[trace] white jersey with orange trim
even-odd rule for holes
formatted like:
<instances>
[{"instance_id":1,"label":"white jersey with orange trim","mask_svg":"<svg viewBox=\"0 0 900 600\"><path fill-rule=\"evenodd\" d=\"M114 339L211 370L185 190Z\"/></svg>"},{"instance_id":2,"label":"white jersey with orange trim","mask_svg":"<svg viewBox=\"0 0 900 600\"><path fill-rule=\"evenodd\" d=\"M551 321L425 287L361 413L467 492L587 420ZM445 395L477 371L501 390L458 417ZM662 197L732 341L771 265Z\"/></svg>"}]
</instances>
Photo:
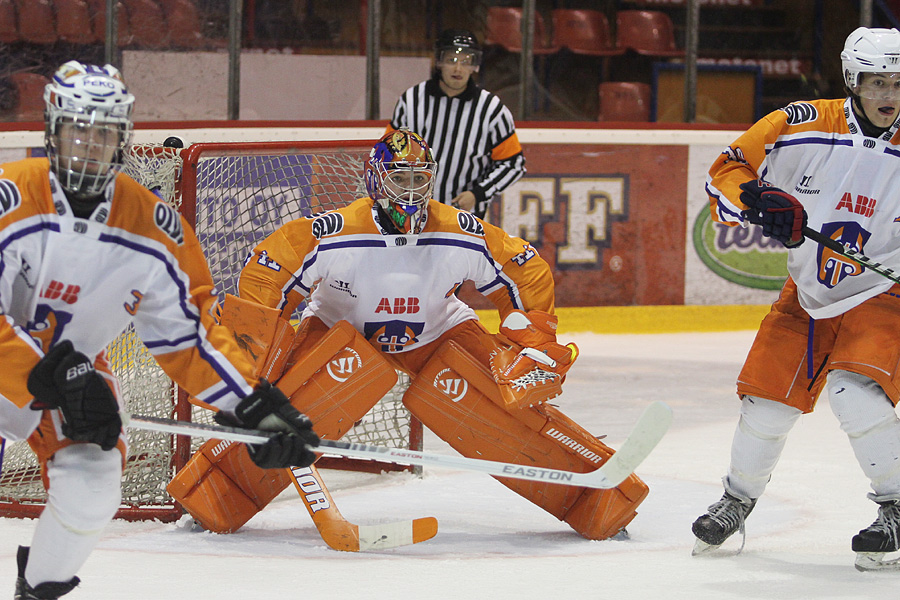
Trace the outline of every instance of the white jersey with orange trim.
<instances>
[{"instance_id":1,"label":"white jersey with orange trim","mask_svg":"<svg viewBox=\"0 0 900 600\"><path fill-rule=\"evenodd\" d=\"M390 353L404 352L437 339L443 332L464 321L477 318L473 310L454 294L458 287L468 279L505 314L513 309L554 311L554 289L551 270L531 245L474 216L431 199L424 227L419 235L390 235L379 226L372 200L364 197L341 209L284 224L253 250L239 280L240 296L280 310L288 318L304 298L310 298L302 317L316 315L330 327L340 320L347 320L379 350Z\"/></svg>"},{"instance_id":2,"label":"white jersey with orange trim","mask_svg":"<svg viewBox=\"0 0 900 600\"><path fill-rule=\"evenodd\" d=\"M76 350L102 361L107 346L131 323L146 346L172 378L196 398L220 408L231 408L254 389L253 368L225 328L215 324L211 313L217 301L208 267L196 237L175 210L124 174L119 174L89 218L77 218L73 213L46 159L36 158L0 165L0 361L3 365L0 400L23 408L33 399L26 389L26 378L45 352L60 340L70 340Z\"/></svg>"},{"instance_id":3,"label":"white jersey with orange trim","mask_svg":"<svg viewBox=\"0 0 900 600\"><path fill-rule=\"evenodd\" d=\"M754 125L723 152L710 169L707 184L712 214L717 221L730 225L748 226L740 212L747 208L741 201L739 185L752 179L759 178L793 195L806 208L809 226L887 266L900 271L900 155L900 138L897 134L899 121L878 138L864 136L848 98L793 103L768 115ZM890 288L891 281L807 239L802 245L789 251L788 272L798 286L800 304L814 319L827 318L839 315Z\"/></svg>"}]
</instances>

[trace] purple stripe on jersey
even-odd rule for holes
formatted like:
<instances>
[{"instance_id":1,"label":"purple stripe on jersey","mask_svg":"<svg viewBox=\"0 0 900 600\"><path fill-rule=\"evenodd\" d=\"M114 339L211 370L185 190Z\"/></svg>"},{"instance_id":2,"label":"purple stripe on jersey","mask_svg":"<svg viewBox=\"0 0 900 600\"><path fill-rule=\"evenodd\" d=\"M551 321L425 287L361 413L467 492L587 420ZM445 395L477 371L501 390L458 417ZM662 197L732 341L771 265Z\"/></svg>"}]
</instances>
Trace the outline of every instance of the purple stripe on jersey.
<instances>
[{"instance_id":1,"label":"purple stripe on jersey","mask_svg":"<svg viewBox=\"0 0 900 600\"><path fill-rule=\"evenodd\" d=\"M324 243L320 243L318 247L318 251L322 251L345 248L379 247L386 248L388 244L383 240L351 240L347 241L339 241Z\"/></svg>"},{"instance_id":2,"label":"purple stripe on jersey","mask_svg":"<svg viewBox=\"0 0 900 600\"><path fill-rule=\"evenodd\" d=\"M797 145L814 144L853 147L853 141L832 138L808 137L785 140L781 140L774 143L771 149L767 149L767 154L778 148Z\"/></svg>"},{"instance_id":3,"label":"purple stripe on jersey","mask_svg":"<svg viewBox=\"0 0 900 600\"><path fill-rule=\"evenodd\" d=\"M884 152L887 154L900 157L900 151L896 150L892 148L885 148Z\"/></svg>"},{"instance_id":4,"label":"purple stripe on jersey","mask_svg":"<svg viewBox=\"0 0 900 600\"><path fill-rule=\"evenodd\" d=\"M173 340L169 340L167 339L150 342L142 340L148 349L152 348L177 347L188 341L198 337L196 333Z\"/></svg>"},{"instance_id":5,"label":"purple stripe on jersey","mask_svg":"<svg viewBox=\"0 0 900 600\"><path fill-rule=\"evenodd\" d=\"M16 231L0 240L0 254L13 242L28 235L48 229L56 232L60 232L59 224L55 222L42 222L35 225ZM5 261L0 260L0 277L1 279L5 271L6 265Z\"/></svg>"},{"instance_id":6,"label":"purple stripe on jersey","mask_svg":"<svg viewBox=\"0 0 900 600\"><path fill-rule=\"evenodd\" d=\"M518 297L515 293L514 285L507 281L499 277L487 285L476 289L482 294L487 295L487 291L493 288L502 286L506 288L512 306L517 309L525 310L524 306L518 299Z\"/></svg>"},{"instance_id":7,"label":"purple stripe on jersey","mask_svg":"<svg viewBox=\"0 0 900 600\"><path fill-rule=\"evenodd\" d=\"M159 251L115 235L101 234L98 239L103 242L124 246L137 252L156 258L164 264L167 272L179 291L179 305L185 317L194 324L195 334L184 339L196 338L194 345L202 359L210 365L230 390L240 397L242 393L242 384L234 379L230 375L203 347L203 341L199 336L200 324L199 315L192 314L187 307L187 299L188 293L183 284L177 276L174 265ZM145 345L157 344L157 342L150 342L144 341Z\"/></svg>"}]
</instances>

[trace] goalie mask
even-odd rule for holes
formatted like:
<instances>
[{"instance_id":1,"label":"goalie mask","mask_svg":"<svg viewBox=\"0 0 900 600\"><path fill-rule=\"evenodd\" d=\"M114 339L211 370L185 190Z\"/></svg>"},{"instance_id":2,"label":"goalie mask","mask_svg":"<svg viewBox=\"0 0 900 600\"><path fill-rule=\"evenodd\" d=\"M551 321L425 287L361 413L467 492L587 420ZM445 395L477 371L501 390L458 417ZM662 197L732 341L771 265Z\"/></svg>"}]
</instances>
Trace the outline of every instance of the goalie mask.
<instances>
[{"instance_id":1,"label":"goalie mask","mask_svg":"<svg viewBox=\"0 0 900 600\"><path fill-rule=\"evenodd\" d=\"M400 129L386 135L375 144L365 165L365 175L366 189L370 197L377 202L400 232L406 234L419 234L424 226L428 202L432 196L437 165L427 144L418 134L406 129Z\"/></svg>"},{"instance_id":2,"label":"goalie mask","mask_svg":"<svg viewBox=\"0 0 900 600\"><path fill-rule=\"evenodd\" d=\"M131 116L135 97L128 92L119 71L111 65L100 67L70 60L59 68L45 89L45 146L52 170L67 193L80 200L100 196L123 166L125 152L131 141L133 127Z\"/></svg>"}]
</instances>

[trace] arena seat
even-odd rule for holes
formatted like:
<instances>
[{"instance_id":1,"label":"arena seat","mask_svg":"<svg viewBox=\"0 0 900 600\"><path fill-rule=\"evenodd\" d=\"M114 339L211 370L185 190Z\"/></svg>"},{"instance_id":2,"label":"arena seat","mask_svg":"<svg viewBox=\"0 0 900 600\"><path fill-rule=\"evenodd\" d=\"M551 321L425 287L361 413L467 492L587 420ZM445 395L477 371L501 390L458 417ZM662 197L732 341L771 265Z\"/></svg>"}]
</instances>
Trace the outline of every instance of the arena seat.
<instances>
[{"instance_id":1,"label":"arena seat","mask_svg":"<svg viewBox=\"0 0 900 600\"><path fill-rule=\"evenodd\" d=\"M638 82L604 82L599 85L599 110L598 121L619 121L646 122L650 121L651 103L651 85Z\"/></svg>"},{"instance_id":2,"label":"arena seat","mask_svg":"<svg viewBox=\"0 0 900 600\"><path fill-rule=\"evenodd\" d=\"M629 10L617 11L616 20L616 37L617 47L624 51L629 49L639 54L654 57L679 57L684 56L684 50L677 48L674 33L674 26L671 19L666 13L659 11Z\"/></svg>"}]
</instances>

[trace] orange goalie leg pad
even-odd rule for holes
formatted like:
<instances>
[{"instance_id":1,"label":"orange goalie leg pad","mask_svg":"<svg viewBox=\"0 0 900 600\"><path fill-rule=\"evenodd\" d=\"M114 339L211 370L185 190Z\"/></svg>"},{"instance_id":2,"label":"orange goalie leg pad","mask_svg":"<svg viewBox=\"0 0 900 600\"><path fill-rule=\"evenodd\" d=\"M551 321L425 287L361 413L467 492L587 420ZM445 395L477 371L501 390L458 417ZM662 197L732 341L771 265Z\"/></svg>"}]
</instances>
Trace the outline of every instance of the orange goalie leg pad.
<instances>
[{"instance_id":1,"label":"orange goalie leg pad","mask_svg":"<svg viewBox=\"0 0 900 600\"><path fill-rule=\"evenodd\" d=\"M302 356L302 360L291 366L276 385L290 398L292 405L311 418L315 432L323 439L338 440L363 417L397 382L396 369L346 321L340 321L329 329L318 318L310 318L303 321L291 356Z\"/></svg>"},{"instance_id":2,"label":"orange goalie leg pad","mask_svg":"<svg viewBox=\"0 0 900 600\"><path fill-rule=\"evenodd\" d=\"M167 487L169 494L179 502L188 513L206 529L218 533L230 533L236 531L280 493L291 481L288 470L280 469L261 469L252 462L244 444L218 440L208 440L194 455L184 468L179 471Z\"/></svg>"},{"instance_id":3,"label":"orange goalie leg pad","mask_svg":"<svg viewBox=\"0 0 900 600\"><path fill-rule=\"evenodd\" d=\"M555 408L546 405L506 411L500 392L489 371L452 340L441 347L412 383L404 398L404 404L423 424L462 454L468 457L582 472L595 470L612 455L613 451ZM634 518L636 508L648 494L648 488L636 475L632 475L617 488L606 490L497 478L504 485L567 523L581 535L590 539L604 539L616 534Z\"/></svg>"},{"instance_id":4,"label":"orange goalie leg pad","mask_svg":"<svg viewBox=\"0 0 900 600\"><path fill-rule=\"evenodd\" d=\"M290 397L293 405L309 416L318 435L326 439L339 439L391 389L397 380L396 370L348 323L343 320L330 329L317 319L307 319L297 334L298 345L291 352L292 357L301 357L276 384ZM220 533L235 532L292 482L287 470L260 469L252 461L243 445L221 446L222 442L215 440L205 443L168 486L169 493L206 529Z\"/></svg>"}]
</instances>

